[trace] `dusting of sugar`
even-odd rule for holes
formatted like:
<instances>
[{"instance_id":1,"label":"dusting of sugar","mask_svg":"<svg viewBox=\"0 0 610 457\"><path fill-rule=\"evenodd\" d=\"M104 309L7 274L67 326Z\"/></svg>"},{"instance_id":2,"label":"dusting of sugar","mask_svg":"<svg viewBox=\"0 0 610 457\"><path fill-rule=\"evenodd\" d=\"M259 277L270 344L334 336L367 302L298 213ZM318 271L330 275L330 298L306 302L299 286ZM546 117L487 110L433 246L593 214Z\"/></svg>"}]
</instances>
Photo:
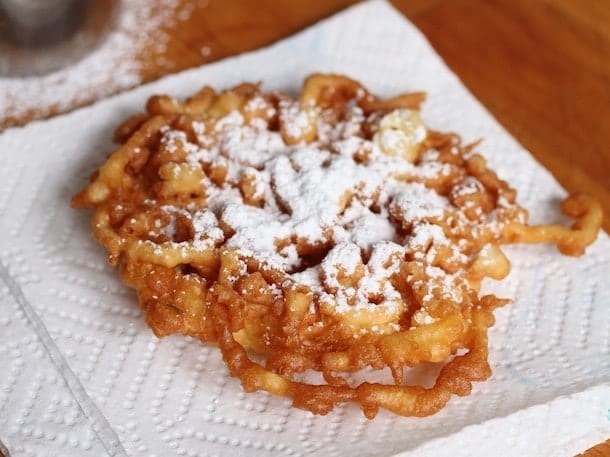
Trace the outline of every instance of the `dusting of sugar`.
<instances>
[{"instance_id":1,"label":"dusting of sugar","mask_svg":"<svg viewBox=\"0 0 610 457\"><path fill-rule=\"evenodd\" d=\"M350 275L354 274L358 265L362 263L360 248L356 244L349 242L340 243L330 250L321 262L321 269L324 275L326 285L333 288L340 288L341 286L339 279L340 274Z\"/></svg>"},{"instance_id":2,"label":"dusting of sugar","mask_svg":"<svg viewBox=\"0 0 610 457\"><path fill-rule=\"evenodd\" d=\"M439 318L435 318L430 315L425 309L426 308L421 308L415 312L413 316L413 319L417 324L422 325L428 325L436 322L440 320Z\"/></svg>"},{"instance_id":3,"label":"dusting of sugar","mask_svg":"<svg viewBox=\"0 0 610 457\"><path fill-rule=\"evenodd\" d=\"M433 162L437 161L440 155L439 153L440 152L435 149L429 149L422 152L420 157L420 161L423 162Z\"/></svg>"},{"instance_id":4,"label":"dusting of sugar","mask_svg":"<svg viewBox=\"0 0 610 457\"><path fill-rule=\"evenodd\" d=\"M246 111L256 112L260 110L267 111L265 110L271 109L271 112L266 114L273 114L274 110L275 109L269 108L263 97L259 95L255 95L247 101L244 107ZM256 118L257 122L258 120L262 121L264 119Z\"/></svg>"},{"instance_id":5,"label":"dusting of sugar","mask_svg":"<svg viewBox=\"0 0 610 457\"><path fill-rule=\"evenodd\" d=\"M359 141L362 123L365 119L362 109L350 101L347 108L343 121L338 123L328 122L322 115L318 120L317 125L318 139L323 143L334 143L339 144L343 141Z\"/></svg>"},{"instance_id":6,"label":"dusting of sugar","mask_svg":"<svg viewBox=\"0 0 610 457\"><path fill-rule=\"evenodd\" d=\"M328 293L317 284L313 282L313 278L309 278L309 286L320 295L321 302L332 303L336 311L342 313L352 310L365 309L385 308L388 312L393 313L402 306L400 294L390 281L390 277L399 270L405 251L404 247L389 241L381 241L374 246L368 264L362 264L359 247L352 243L343 243L334 248L324 260L321 265L324 286L337 290L332 294ZM360 264L363 269L363 274L355 287L342 287L337 280L339 272L352 274ZM327 261L328 256L332 260Z\"/></svg>"},{"instance_id":7,"label":"dusting of sugar","mask_svg":"<svg viewBox=\"0 0 610 457\"><path fill-rule=\"evenodd\" d=\"M351 240L361 248L365 253L369 254L373 246L379 242L386 241L396 241L398 238L396 228L386 214L377 214L373 212L365 205L358 201L354 201L346 210L342 216L342 226L336 226L333 235L334 242L339 242L345 240Z\"/></svg>"},{"instance_id":8,"label":"dusting of sugar","mask_svg":"<svg viewBox=\"0 0 610 457\"><path fill-rule=\"evenodd\" d=\"M420 183L404 183L395 195L392 203L403 215L406 220L413 221L418 221L430 219L443 219L444 211L450 207L448 200L433 190Z\"/></svg>"},{"instance_id":9,"label":"dusting of sugar","mask_svg":"<svg viewBox=\"0 0 610 457\"><path fill-rule=\"evenodd\" d=\"M480 181L473 177L467 176L462 182L459 186L455 186L460 189L460 194L465 195L485 191L484 187Z\"/></svg>"},{"instance_id":10,"label":"dusting of sugar","mask_svg":"<svg viewBox=\"0 0 610 457\"><path fill-rule=\"evenodd\" d=\"M305 130L309 128L310 122L306 112L300 109L298 102L286 99L282 99L279 104L279 115L288 136L295 138L300 137Z\"/></svg>"},{"instance_id":11,"label":"dusting of sugar","mask_svg":"<svg viewBox=\"0 0 610 457\"><path fill-rule=\"evenodd\" d=\"M213 246L224 239L224 234L218 224L218 220L213 212L208 209L204 209L195 211L191 218L194 232L193 237L195 250L206 250Z\"/></svg>"},{"instance_id":12,"label":"dusting of sugar","mask_svg":"<svg viewBox=\"0 0 610 457\"><path fill-rule=\"evenodd\" d=\"M263 209L236 202L227 205L219 218L236 232L227 242L225 246L237 248L243 255L253 257L265 263L284 270L297 266L300 261L295 251L285 250L278 252L276 242L281 239L291 238L291 231L288 225L272 217Z\"/></svg>"},{"instance_id":13,"label":"dusting of sugar","mask_svg":"<svg viewBox=\"0 0 610 457\"><path fill-rule=\"evenodd\" d=\"M211 165L225 168L227 173L222 183L205 177L206 208L164 209L171 218L180 215L192 221L193 239L198 249L208 249L222 243L240 254L286 274L285 285L306 285L319 303L331 306L339 313L382 308L391 314L408 305L395 287L392 278L399 274L406 258L419 264L427 280L414 280L412 286L421 291L422 309L414 317L416 324L427 325L436 320L426 312L425 306L438 298L458 303L463 300L461 286L465 279L458 273L450 274L436 264L439 253L447 261L467 265L470 257L463 252L469 245L463 240L454 240L437 222L444 221L448 226L467 227L468 219L449 199L421 182L452 173L451 165L434 161L439 151L427 150L420 162L411 163L401 158L385 155L372 141L359 136L365 118L359 110L351 106L342 122L327 120L323 112L317 112L317 140L288 146L278 131L271 131L264 120L249 122L238 112L234 111L220 119L210 128L203 124L195 128L197 143L190 143L184 133L169 129L163 132L162 142L169 151L180 148L186 152L185 162L205 168ZM290 118L292 133L300 133L305 124L297 119L307 116L295 102L281 102L284 116ZM453 194L466 195L480 191L484 186L474 178L466 178L451 188ZM247 177L255 198L260 198L260 206L246 204L237 184ZM268 110L264 99L255 97L246 104L246 110ZM304 260L301 251L321 253L320 262L312 265ZM497 230L495 219L499 216L493 210L484 221L484 229ZM169 237L176 230L168 225L163 228ZM362 152L366 152L368 159L362 160Z\"/></svg>"},{"instance_id":14,"label":"dusting of sugar","mask_svg":"<svg viewBox=\"0 0 610 457\"><path fill-rule=\"evenodd\" d=\"M298 272L291 275L291 278L295 283L304 285L308 287L313 290L318 290L321 284L321 280L320 275L321 273L319 265L317 265ZM287 282L286 286L292 284L291 282Z\"/></svg>"},{"instance_id":15,"label":"dusting of sugar","mask_svg":"<svg viewBox=\"0 0 610 457\"><path fill-rule=\"evenodd\" d=\"M460 276L457 274L449 274L439 267L429 265L425 267L425 272L429 279L423 286L428 289L422 300L424 304L434 299L435 295L440 297L445 300L449 300L454 303L458 303L461 302L462 298L459 292L458 284L460 283ZM416 281L414 285L421 286L421 281Z\"/></svg>"},{"instance_id":16,"label":"dusting of sugar","mask_svg":"<svg viewBox=\"0 0 610 457\"><path fill-rule=\"evenodd\" d=\"M193 144L189 142L185 133L181 131L174 130L170 130L165 127L162 131L164 134L161 141L165 148L166 152L174 153L183 147L187 152L197 152L198 148Z\"/></svg>"}]
</instances>

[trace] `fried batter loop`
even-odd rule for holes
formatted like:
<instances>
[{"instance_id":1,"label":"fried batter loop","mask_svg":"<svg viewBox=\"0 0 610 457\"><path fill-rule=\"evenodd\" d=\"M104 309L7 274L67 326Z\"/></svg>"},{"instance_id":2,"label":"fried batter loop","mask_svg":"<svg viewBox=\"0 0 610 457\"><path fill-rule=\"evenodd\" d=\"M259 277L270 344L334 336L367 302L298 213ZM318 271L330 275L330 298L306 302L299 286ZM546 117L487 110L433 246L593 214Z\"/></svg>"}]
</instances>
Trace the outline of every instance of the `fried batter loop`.
<instances>
[{"instance_id":1,"label":"fried batter loop","mask_svg":"<svg viewBox=\"0 0 610 457\"><path fill-rule=\"evenodd\" d=\"M108 250L110 263L119 266L122 280L136 291L149 324L157 336L180 333L218 344L232 375L239 378L246 391L262 390L292 398L294 406L324 415L342 402L357 402L369 419L382 407L404 416L427 416L441 409L453 395L469 395L472 382L489 378L487 330L494 323L493 309L508 302L491 295L479 296L480 282L487 277L502 279L510 270L500 244L554 242L565 255L579 255L594 241L602 221L600 205L585 195L569 197L561 208L576 221L571 228L527 225L528 212L516 203L516 192L487 167L485 159L475 151L477 144L464 145L457 134L435 132L424 125L419 110L425 94L411 92L385 101L373 96L361 84L344 76L315 74L308 77L298 100L277 92L263 93L258 85L246 83L220 93L207 86L183 103L168 96L152 96L144 113L133 116L116 129L115 140L122 143L93 176L89 185L72 200L75 207L93 208L93 236ZM446 363L432 387L412 386L406 368L428 363ZM349 375L365 368L390 371L394 383L365 382L355 385ZM322 375L324 384L306 381L313 371ZM260 355L265 362L253 361L251 351Z\"/></svg>"}]
</instances>

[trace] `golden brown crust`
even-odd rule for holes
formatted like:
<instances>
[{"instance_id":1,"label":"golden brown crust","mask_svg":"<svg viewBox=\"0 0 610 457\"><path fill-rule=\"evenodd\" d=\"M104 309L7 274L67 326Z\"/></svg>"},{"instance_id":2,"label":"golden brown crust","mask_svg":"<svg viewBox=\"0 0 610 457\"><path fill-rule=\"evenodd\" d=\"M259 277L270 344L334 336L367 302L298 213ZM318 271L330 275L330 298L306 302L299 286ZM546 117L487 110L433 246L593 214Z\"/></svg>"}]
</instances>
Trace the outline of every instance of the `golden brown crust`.
<instances>
[{"instance_id":1,"label":"golden brown crust","mask_svg":"<svg viewBox=\"0 0 610 457\"><path fill-rule=\"evenodd\" d=\"M487 362L487 330L493 323L493 309L507 302L494 296L479 297L480 281L486 277L502 279L510 268L500 244L554 242L563 254L580 256L595 239L601 223L600 205L587 196L569 197L561 209L576 220L571 228L527 225L527 212L516 203L516 192L488 168L484 158L473 152L478 143L463 146L459 136L426 130L418 111L425 95L419 93L400 95L385 101L370 94L360 83L344 76L315 74L307 78L298 101L279 93L262 93L259 84L243 84L219 94L207 86L183 103L167 96L151 96L144 113L133 116L118 127L114 137L121 145L93 176L89 185L72 199L74 207L93 208L93 236L108 250L110 263L120 266L121 280L136 290L148 324L158 336L180 333L218 344L232 375L240 378L246 391L262 390L292 398L294 406L324 415L341 402L356 401L370 419L382 408L407 416L425 416L440 410L453 395L469 395L472 382L486 379L492 373ZM262 236L275 222L288 220L298 208L280 190L280 176L269 181L268 160L278 143L291 154L311 145L326 158L317 167L329 170L347 143L351 144L346 162L354 172L380 163L387 168L382 182L391 181L397 192L382 184L368 191L366 181L336 192L336 220L358 208L391 232L390 240L376 239L372 248L338 240L339 229L358 230L346 217L344 227L321 225L315 243L301 233L280 231L273 241L273 255L295 255L298 262L284 267L234 242L244 231L222 212L237 200L242 211L275 209L259 230ZM214 148L236 139L223 137L225 126L236 120L237 135L255 131L268 136L255 138L246 155L211 154ZM411 386L405 376L406 368L429 363L446 363L432 387ZM368 367L377 370L389 368L394 384L368 383L350 384L350 374ZM288 173L318 172L293 154ZM302 379L311 370L320 373L327 384L317 386ZM220 210L214 197L223 191L234 198ZM249 359L249 349L266 357L262 364ZM257 146L263 137L276 146ZM331 264L334 255L350 260ZM300 272L316 273L306 281ZM255 153L264 154L257 163Z\"/></svg>"}]
</instances>

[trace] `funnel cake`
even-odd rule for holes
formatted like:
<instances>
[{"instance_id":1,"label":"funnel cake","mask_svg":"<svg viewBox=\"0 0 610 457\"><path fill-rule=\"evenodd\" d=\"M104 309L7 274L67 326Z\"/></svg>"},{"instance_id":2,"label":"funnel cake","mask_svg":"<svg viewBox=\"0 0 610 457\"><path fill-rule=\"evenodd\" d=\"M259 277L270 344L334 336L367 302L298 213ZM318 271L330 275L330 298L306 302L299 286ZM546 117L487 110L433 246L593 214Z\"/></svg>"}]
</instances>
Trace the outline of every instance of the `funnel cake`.
<instances>
[{"instance_id":1,"label":"funnel cake","mask_svg":"<svg viewBox=\"0 0 610 457\"><path fill-rule=\"evenodd\" d=\"M464 145L457 134L435 132L424 125L419 110L425 94L410 92L384 101L372 95L359 83L344 76L315 74L307 78L298 100L279 92L263 93L258 84L242 84L219 94L207 86L183 103L165 95L149 98L145 113L131 117L116 130L115 139L122 144L93 175L90 184L72 200L75 207L93 208L93 236L108 250L110 263L119 267L122 280L136 290L148 323L158 337L178 332L218 344L231 374L240 379L246 391L262 390L292 398L294 406L325 415L341 402L357 402L367 417L373 418L381 407L405 416L427 416L441 409L453 395L469 395L472 382L489 378L487 330L493 323L493 309L509 301L478 293L484 277L501 279L510 271L500 244L554 242L563 254L579 256L596 237L602 220L600 206L588 196L572 196L563 203L562 211L576 219L572 227L527 225L528 212L516 203L516 192L490 169L474 144ZM430 363L444 364L433 385L414 386L407 368ZM356 382L356 376L387 368L389 382Z\"/></svg>"}]
</instances>

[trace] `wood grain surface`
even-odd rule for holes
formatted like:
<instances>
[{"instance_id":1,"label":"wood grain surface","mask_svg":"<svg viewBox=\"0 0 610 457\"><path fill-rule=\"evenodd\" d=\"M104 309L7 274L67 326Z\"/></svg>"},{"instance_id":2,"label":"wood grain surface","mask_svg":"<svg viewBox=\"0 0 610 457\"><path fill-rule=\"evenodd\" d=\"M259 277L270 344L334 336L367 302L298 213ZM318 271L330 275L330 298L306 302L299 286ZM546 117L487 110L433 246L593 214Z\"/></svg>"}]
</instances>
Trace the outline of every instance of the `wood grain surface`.
<instances>
[{"instance_id":1,"label":"wood grain surface","mask_svg":"<svg viewBox=\"0 0 610 457\"><path fill-rule=\"evenodd\" d=\"M556 178L570 193L585 192L596 196L605 209L604 229L610 233L610 0L392 0L393 4L422 30L437 51L471 91L515 138L521 142ZM263 46L293 33L355 2L351 0L178 0L189 8L189 16L163 27L169 38L163 49L150 45L139 48L136 59L140 62L140 82L146 82L167 74ZM20 124L44 115L34 109L21 117L8 119L6 113L0 113L0 127ZM610 440L581 455L588 457L610 456ZM56 111L66 111L95 100L95 96L85 97ZM151 0L152 8L163 3L159 0Z\"/></svg>"}]
</instances>

